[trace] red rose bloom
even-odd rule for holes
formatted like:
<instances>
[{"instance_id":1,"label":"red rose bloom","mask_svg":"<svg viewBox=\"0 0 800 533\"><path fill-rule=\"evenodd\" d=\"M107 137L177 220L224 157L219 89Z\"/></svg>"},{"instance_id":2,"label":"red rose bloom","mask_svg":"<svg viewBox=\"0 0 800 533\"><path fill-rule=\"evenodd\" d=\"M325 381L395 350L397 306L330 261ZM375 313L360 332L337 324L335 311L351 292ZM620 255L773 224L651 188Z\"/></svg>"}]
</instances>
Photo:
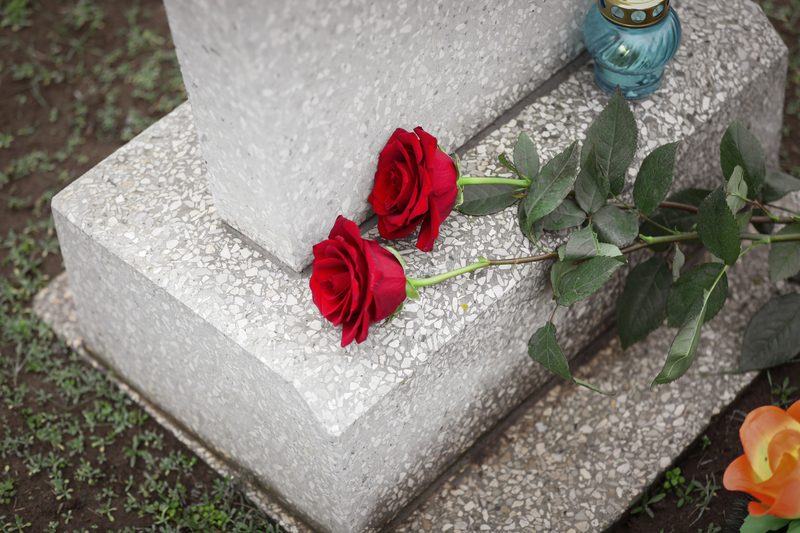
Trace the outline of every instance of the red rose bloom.
<instances>
[{"instance_id":1,"label":"red rose bloom","mask_svg":"<svg viewBox=\"0 0 800 533\"><path fill-rule=\"evenodd\" d=\"M341 345L346 346L354 340L360 343L367 339L369 325L391 315L406 298L406 279L403 268L396 258L376 241L362 239L357 224L339 215L327 240L313 246L314 258L310 283L314 302L324 317L336 326L343 324L342 340Z\"/></svg>"},{"instance_id":2,"label":"red rose bloom","mask_svg":"<svg viewBox=\"0 0 800 533\"><path fill-rule=\"evenodd\" d=\"M407 236L422 223L416 246L423 251L431 251L441 224L452 211L458 193L456 168L451 158L438 148L436 139L418 126L413 133L397 128L380 154L373 190L368 199L379 218L378 224L380 235L387 239L399 239Z\"/></svg>"}]
</instances>

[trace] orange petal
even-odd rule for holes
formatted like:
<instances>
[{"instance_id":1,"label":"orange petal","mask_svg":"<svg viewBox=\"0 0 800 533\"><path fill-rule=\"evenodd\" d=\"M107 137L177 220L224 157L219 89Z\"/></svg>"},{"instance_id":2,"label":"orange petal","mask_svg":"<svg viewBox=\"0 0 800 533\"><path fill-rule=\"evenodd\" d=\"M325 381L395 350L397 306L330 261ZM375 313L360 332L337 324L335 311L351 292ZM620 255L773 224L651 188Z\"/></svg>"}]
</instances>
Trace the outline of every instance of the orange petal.
<instances>
[{"instance_id":1,"label":"orange petal","mask_svg":"<svg viewBox=\"0 0 800 533\"><path fill-rule=\"evenodd\" d=\"M748 506L748 512L752 515L758 517L762 516L768 513L768 509L764 505L756 501L751 501Z\"/></svg>"},{"instance_id":2,"label":"orange petal","mask_svg":"<svg viewBox=\"0 0 800 533\"><path fill-rule=\"evenodd\" d=\"M799 400L793 404L787 411L787 415L788 414L793 418L799 422L800 422L800 400Z\"/></svg>"},{"instance_id":3,"label":"orange petal","mask_svg":"<svg viewBox=\"0 0 800 533\"><path fill-rule=\"evenodd\" d=\"M783 518L794 519L800 519L800 479L794 478L784 484L778 496L768 511L771 515Z\"/></svg>"},{"instance_id":4,"label":"orange petal","mask_svg":"<svg viewBox=\"0 0 800 533\"><path fill-rule=\"evenodd\" d=\"M797 460L800 450L800 432L796 432L791 430L785 430L776 434L768 444L768 455L770 468L773 472L777 469L784 454L789 454Z\"/></svg>"},{"instance_id":5,"label":"orange petal","mask_svg":"<svg viewBox=\"0 0 800 533\"><path fill-rule=\"evenodd\" d=\"M724 473L723 484L727 490L745 492L770 506L778 492L767 492L759 482L745 455L739 457L730 464Z\"/></svg>"},{"instance_id":6,"label":"orange petal","mask_svg":"<svg viewBox=\"0 0 800 533\"><path fill-rule=\"evenodd\" d=\"M768 444L776 434L785 430L793 430L800 433L800 422L778 407L772 406L765 406L754 410L746 418L740 430L740 435L745 453L758 479L763 481L771 477L772 473L769 463L768 452Z\"/></svg>"}]
</instances>

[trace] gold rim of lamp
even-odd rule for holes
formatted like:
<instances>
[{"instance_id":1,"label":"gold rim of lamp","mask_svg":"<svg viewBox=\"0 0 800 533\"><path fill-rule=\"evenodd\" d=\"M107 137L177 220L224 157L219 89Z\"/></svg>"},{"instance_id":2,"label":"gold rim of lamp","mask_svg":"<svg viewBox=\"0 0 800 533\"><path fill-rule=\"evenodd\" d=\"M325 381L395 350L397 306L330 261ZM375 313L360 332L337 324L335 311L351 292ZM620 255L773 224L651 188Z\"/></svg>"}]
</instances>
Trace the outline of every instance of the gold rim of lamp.
<instances>
[{"instance_id":1,"label":"gold rim of lamp","mask_svg":"<svg viewBox=\"0 0 800 533\"><path fill-rule=\"evenodd\" d=\"M670 0L598 0L598 8L605 18L614 23L625 27L638 28L646 27L654 25L664 20L668 13L670 8Z\"/></svg>"}]
</instances>

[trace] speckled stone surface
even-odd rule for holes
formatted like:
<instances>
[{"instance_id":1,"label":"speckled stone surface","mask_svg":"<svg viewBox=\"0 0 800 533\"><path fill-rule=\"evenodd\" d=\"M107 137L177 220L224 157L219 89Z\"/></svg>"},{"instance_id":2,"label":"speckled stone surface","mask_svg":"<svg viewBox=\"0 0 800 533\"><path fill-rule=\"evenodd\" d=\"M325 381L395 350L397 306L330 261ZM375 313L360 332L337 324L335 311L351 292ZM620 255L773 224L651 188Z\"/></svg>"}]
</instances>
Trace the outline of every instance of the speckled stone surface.
<instances>
[{"instance_id":1,"label":"speckled stone surface","mask_svg":"<svg viewBox=\"0 0 800 533\"><path fill-rule=\"evenodd\" d=\"M216 212L189 107L185 104L58 195L52 205L84 339L113 369L220 453L251 472L283 502L319 529L340 533L373 530L403 507L483 432L550 376L526 356L527 337L549 318L553 308L547 283L549 264L484 270L423 290L421 302L410 302L403 313L387 327L373 327L367 343L342 349L338 345L340 332L323 321L312 304L307 281L271 264L259 250L227 230ZM747 1L742 8L747 16L726 22L729 4L718 1L683 6L684 43L659 92L634 106L643 141L638 160L658 144L683 139L677 187L711 184L718 174L718 143L727 124L737 115L759 136L774 163L780 132L786 50L759 9ZM524 125L546 161L582 135L607 99L592 83L590 70L583 69L489 137L465 157L466 166L491 173L497 153L510 148ZM409 276L422 277L476 261L480 255L496 258L535 253L517 231L512 211L475 219L454 214L445 223L433 254L415 253L412 239L393 243L409 261ZM556 323L569 357L596 336L595 328L611 308L622 278L618 275L604 291L558 315ZM565 235L547 235L542 245L554 248Z\"/></svg>"},{"instance_id":2,"label":"speckled stone surface","mask_svg":"<svg viewBox=\"0 0 800 533\"><path fill-rule=\"evenodd\" d=\"M396 127L410 130L419 125L438 138L441 145L453 151L583 51L582 22L593 0L445 0L441 1L401 0L396 2L305 0L166 0L165 6L209 170L210 186L220 217L297 271L311 263L311 246L327 236L330 223L339 213L360 223L372 214L367 199L372 186L378 154Z\"/></svg>"}]
</instances>

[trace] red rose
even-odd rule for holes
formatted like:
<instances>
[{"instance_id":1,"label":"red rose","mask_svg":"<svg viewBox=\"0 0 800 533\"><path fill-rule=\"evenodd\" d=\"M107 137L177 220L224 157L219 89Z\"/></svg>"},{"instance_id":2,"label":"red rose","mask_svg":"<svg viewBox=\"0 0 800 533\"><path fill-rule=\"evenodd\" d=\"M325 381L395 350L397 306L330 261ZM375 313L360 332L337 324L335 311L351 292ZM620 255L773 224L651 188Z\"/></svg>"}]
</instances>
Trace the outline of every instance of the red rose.
<instances>
[{"instance_id":1,"label":"red rose","mask_svg":"<svg viewBox=\"0 0 800 533\"><path fill-rule=\"evenodd\" d=\"M343 324L342 340L341 345L346 346L354 340L360 343L367 339L369 325L392 315L406 298L406 279L403 268L396 258L376 241L363 239L355 223L339 215L327 240L313 246L314 258L310 283L314 302L324 317L336 326Z\"/></svg>"},{"instance_id":2,"label":"red rose","mask_svg":"<svg viewBox=\"0 0 800 533\"><path fill-rule=\"evenodd\" d=\"M416 247L427 252L432 250L434 241L438 236L440 225L452 211L458 193L456 168L451 158L437 148L437 140L418 126L413 134L399 128L392 135L380 155L373 190L368 199L379 218L378 224L380 235L387 239L398 239L408 236L418 225L422 224Z\"/></svg>"}]
</instances>

